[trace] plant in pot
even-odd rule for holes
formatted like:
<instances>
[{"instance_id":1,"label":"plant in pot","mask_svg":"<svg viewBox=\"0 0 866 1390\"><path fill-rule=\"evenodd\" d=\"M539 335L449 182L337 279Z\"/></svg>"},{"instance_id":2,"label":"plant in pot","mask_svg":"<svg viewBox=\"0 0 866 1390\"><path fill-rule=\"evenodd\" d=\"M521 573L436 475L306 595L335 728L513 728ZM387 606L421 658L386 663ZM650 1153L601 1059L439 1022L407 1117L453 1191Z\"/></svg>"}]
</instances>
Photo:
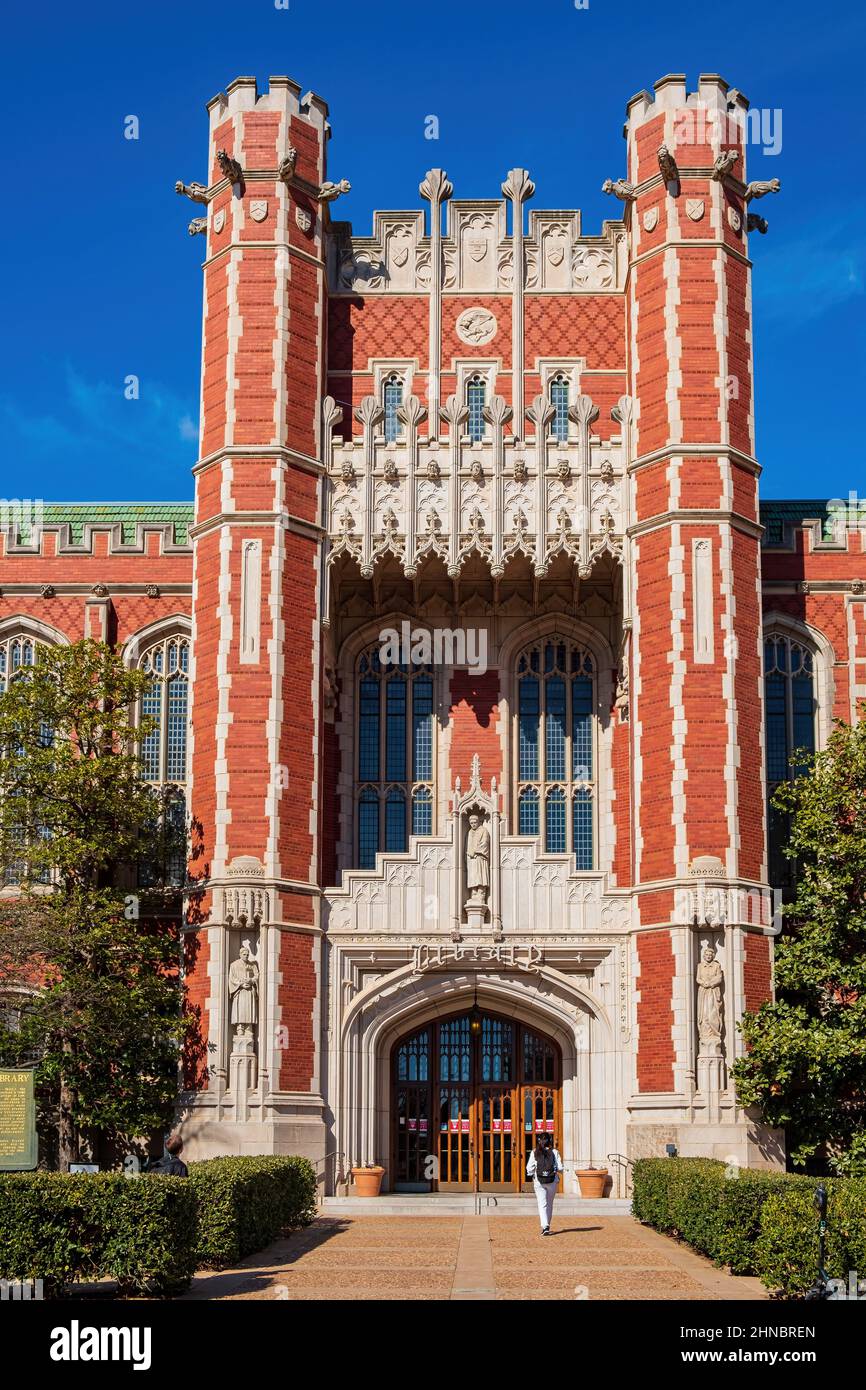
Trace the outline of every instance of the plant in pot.
<instances>
[{"instance_id":1,"label":"plant in pot","mask_svg":"<svg viewBox=\"0 0 866 1390\"><path fill-rule=\"evenodd\" d=\"M380 1194L381 1185L385 1170L381 1165L373 1164L357 1165L350 1170L355 1190L355 1195L359 1197L376 1197Z\"/></svg>"},{"instance_id":2,"label":"plant in pot","mask_svg":"<svg viewBox=\"0 0 866 1390\"><path fill-rule=\"evenodd\" d=\"M603 1198L606 1194L606 1189L609 1172L608 1168L597 1168L591 1164L586 1168L577 1169L576 1173L580 1187L581 1197L586 1198Z\"/></svg>"}]
</instances>

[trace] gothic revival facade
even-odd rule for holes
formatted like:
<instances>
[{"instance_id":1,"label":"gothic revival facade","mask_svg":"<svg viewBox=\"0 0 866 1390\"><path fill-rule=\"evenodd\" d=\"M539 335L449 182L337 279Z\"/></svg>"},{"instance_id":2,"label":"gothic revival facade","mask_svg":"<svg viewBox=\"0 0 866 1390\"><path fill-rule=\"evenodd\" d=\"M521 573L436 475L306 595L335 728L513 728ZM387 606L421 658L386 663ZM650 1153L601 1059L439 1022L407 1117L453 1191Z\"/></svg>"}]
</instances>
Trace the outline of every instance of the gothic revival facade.
<instances>
[{"instance_id":1,"label":"gothic revival facade","mask_svg":"<svg viewBox=\"0 0 866 1390\"><path fill-rule=\"evenodd\" d=\"M820 747L834 716L852 720L866 691L865 530L820 501L759 504L755 448L749 239L760 222L748 207L772 187L746 183L745 98L713 74L691 91L673 74L627 104L624 177L608 183L613 218L587 234L578 211L536 209L528 171L509 170L499 196L462 198L439 168L423 176L418 210L375 213L370 235L337 218L345 182L328 181L326 103L286 78L239 78L211 102L206 183L177 186L200 207L189 228L205 255L200 450L193 505L47 506L38 535L7 531L0 575L0 681L44 643L103 637L155 674L148 707L160 724L144 752L148 777L176 785L195 824L200 895L189 915L185 978L209 1048L202 1068L189 1067L182 1102L188 1152L305 1152L333 1192L354 1163L382 1163L386 1188L519 1188L525 1152L539 1130L555 1131L573 1189L575 1169L676 1148L759 1165L783 1162L782 1139L738 1108L730 1079L741 1014L769 996L784 827L770 820L767 791L787 776L794 747Z\"/></svg>"}]
</instances>

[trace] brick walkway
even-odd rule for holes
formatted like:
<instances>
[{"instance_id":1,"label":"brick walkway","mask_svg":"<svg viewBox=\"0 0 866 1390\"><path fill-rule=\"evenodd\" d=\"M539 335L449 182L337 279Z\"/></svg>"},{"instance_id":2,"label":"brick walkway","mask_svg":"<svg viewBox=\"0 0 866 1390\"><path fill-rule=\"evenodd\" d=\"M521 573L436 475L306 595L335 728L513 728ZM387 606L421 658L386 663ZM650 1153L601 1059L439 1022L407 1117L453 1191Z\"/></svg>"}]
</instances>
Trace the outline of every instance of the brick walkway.
<instances>
[{"instance_id":1,"label":"brick walkway","mask_svg":"<svg viewBox=\"0 0 866 1390\"><path fill-rule=\"evenodd\" d=\"M677 1243L641 1226L630 1217L554 1217L552 1237L540 1238L536 1220L520 1217L327 1217L319 1217L308 1229L277 1242L236 1269L198 1275L184 1299L387 1300L668 1299L707 1300L766 1298L766 1293L756 1279L732 1277Z\"/></svg>"}]
</instances>

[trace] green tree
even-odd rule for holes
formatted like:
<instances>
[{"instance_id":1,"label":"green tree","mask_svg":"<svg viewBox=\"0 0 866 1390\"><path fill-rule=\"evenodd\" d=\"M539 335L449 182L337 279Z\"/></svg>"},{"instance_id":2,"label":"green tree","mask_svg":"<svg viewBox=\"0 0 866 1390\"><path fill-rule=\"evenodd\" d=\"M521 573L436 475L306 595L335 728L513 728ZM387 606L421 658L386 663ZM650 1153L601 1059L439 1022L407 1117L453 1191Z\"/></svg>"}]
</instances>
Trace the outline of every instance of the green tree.
<instances>
[{"instance_id":1,"label":"green tree","mask_svg":"<svg viewBox=\"0 0 866 1390\"><path fill-rule=\"evenodd\" d=\"M177 874L184 862L184 819L162 791L143 781L139 742L153 730L149 719L134 723L134 707L153 677L125 667L121 656L108 646L85 639L70 646L40 647L34 666L20 668L0 697L0 881L18 889L0 902L0 990L7 1003L25 1001L18 1026L0 1033L4 1057L35 1060L43 1111L56 1123L60 1167L78 1159L83 1136L97 1135L127 1147L170 1121L176 1098L180 1050L189 1022L182 1010L180 890ZM136 866L143 867L147 890L140 890Z\"/></svg>"},{"instance_id":2,"label":"green tree","mask_svg":"<svg viewBox=\"0 0 866 1390\"><path fill-rule=\"evenodd\" d=\"M808 759L805 773L777 791L774 804L790 816L790 842L785 852L796 861L796 899L785 911L786 921L774 954L777 999L744 1016L741 1028L748 1051L733 1067L740 1103L759 1106L768 1124L785 1127L790 1156L795 1165L822 1164L837 1172L866 1172L866 718L852 726L837 721L825 750Z\"/></svg>"}]
</instances>

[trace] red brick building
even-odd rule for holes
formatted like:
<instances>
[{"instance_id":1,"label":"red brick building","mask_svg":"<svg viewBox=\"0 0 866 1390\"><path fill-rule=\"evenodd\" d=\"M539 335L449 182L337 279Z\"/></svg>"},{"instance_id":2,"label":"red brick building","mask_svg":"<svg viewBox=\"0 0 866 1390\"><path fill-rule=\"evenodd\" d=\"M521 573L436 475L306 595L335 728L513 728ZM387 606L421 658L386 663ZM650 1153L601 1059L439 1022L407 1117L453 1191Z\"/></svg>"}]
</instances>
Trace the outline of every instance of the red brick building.
<instances>
[{"instance_id":1,"label":"red brick building","mask_svg":"<svg viewBox=\"0 0 866 1390\"><path fill-rule=\"evenodd\" d=\"M179 785L201 832L205 919L191 924L187 982L208 1034L209 1068L182 1097L189 1152L308 1152L333 1189L353 1162L380 1161L392 1188L515 1187L536 1131L554 1129L569 1169L663 1150L778 1163L781 1143L736 1106L730 1076L740 1015L772 991L773 892L783 879L782 826L768 826L768 785L785 778L794 746L820 746L834 717L851 720L866 689L865 523L822 502L759 503L754 433L749 204L767 189L746 183L745 99L712 74L692 91L674 74L628 102L624 177L612 185L612 219L586 234L578 211L536 209L528 172L511 169L496 197L460 198L438 168L423 177L419 210L375 213L370 236L338 220L340 187L326 171L327 105L286 78L239 78L211 102L207 185L189 185L204 257L201 436L193 505L48 505L37 534L6 528L0 565L0 680L41 643L103 637L155 672L148 776Z\"/></svg>"}]
</instances>

